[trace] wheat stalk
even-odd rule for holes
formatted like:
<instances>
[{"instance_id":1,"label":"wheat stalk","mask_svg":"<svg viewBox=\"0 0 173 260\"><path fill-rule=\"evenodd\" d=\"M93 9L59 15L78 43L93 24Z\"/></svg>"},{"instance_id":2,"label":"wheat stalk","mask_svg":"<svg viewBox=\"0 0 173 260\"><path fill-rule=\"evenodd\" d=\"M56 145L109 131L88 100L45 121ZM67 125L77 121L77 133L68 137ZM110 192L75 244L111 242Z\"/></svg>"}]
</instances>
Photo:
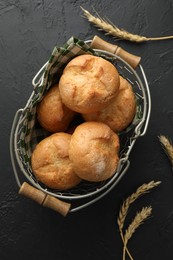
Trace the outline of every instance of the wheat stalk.
<instances>
[{"instance_id":1,"label":"wheat stalk","mask_svg":"<svg viewBox=\"0 0 173 260\"><path fill-rule=\"evenodd\" d=\"M148 192L153 188L157 186L162 182L158 181L156 182L152 181L146 184L141 185L136 191L136 192L133 193L126 199L121 207L120 212L119 210L119 215L117 220L120 232L122 232L122 230L124 226L125 219L127 215L130 205L142 195Z\"/></svg>"},{"instance_id":2,"label":"wheat stalk","mask_svg":"<svg viewBox=\"0 0 173 260\"><path fill-rule=\"evenodd\" d=\"M137 213L135 217L131 223L128 227L125 232L124 239L123 257L123 260L125 260L125 252L127 245L128 242L132 236L135 232L138 227L142 224L143 224L144 220L145 220L150 216L152 211L152 207L150 206L148 207L143 207L141 211Z\"/></svg>"},{"instance_id":3,"label":"wheat stalk","mask_svg":"<svg viewBox=\"0 0 173 260\"><path fill-rule=\"evenodd\" d=\"M107 33L105 34L111 35L117 38L130 41L139 43L141 42L152 41L165 40L169 39L173 39L173 36L158 37L152 38L148 38L144 36L139 35L130 33L123 29L120 29L111 22L106 19L99 16L97 12L97 17L94 16L89 12L82 7L81 6L82 11L83 9L84 17L88 19L88 21L94 24L101 30L105 31Z\"/></svg>"},{"instance_id":4,"label":"wheat stalk","mask_svg":"<svg viewBox=\"0 0 173 260\"><path fill-rule=\"evenodd\" d=\"M171 164L173 168L173 146L170 140L166 137L162 135L160 135L159 138L159 140L163 148L171 163Z\"/></svg>"},{"instance_id":5,"label":"wheat stalk","mask_svg":"<svg viewBox=\"0 0 173 260\"><path fill-rule=\"evenodd\" d=\"M124 245L124 240L123 229L125 221L128 211L129 208L131 204L137 200L140 196L148 192L153 188L157 186L162 182L158 181L156 182L152 181L150 183L144 184L137 188L136 192L133 193L126 199L121 207L117 220L117 222L119 227L120 235L123 243ZM127 252L131 260L133 259L127 247L125 247L125 249Z\"/></svg>"}]
</instances>

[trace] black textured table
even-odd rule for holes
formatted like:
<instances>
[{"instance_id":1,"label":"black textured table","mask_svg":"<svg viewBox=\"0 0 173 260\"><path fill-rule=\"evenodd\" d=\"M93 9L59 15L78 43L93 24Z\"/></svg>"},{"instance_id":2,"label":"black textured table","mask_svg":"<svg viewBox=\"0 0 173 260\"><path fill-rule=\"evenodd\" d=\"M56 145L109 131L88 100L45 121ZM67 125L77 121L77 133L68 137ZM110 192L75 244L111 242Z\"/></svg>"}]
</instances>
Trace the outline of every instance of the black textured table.
<instances>
[{"instance_id":1,"label":"black textured table","mask_svg":"<svg viewBox=\"0 0 173 260\"><path fill-rule=\"evenodd\" d=\"M62 46L71 36L75 36L82 40L90 39L96 34L113 44L115 39L104 34L82 17L81 6L94 14L92 7L102 16L109 18L117 26L133 33L144 35L150 37L173 35L173 0L161 1L138 1L134 0L128 1L112 0L90 1L59 0L45 1L21 1L13 0L11 1L0 1L0 85L1 90L0 99L1 122L0 135L0 161L1 165L0 184L0 260L17 259L21 260L50 259L71 260L105 260L122 259L123 247L117 224L117 218L119 210L125 198L135 191L139 186L152 180L157 181L162 181L161 185L136 201L129 212L127 222L131 222L136 212L145 206L152 206L152 215L133 235L128 244L128 248L135 260L169 260L173 259L172 245L173 241L173 174L170 163L157 139L160 134L167 136L173 140L173 56L173 40L161 41L153 41L142 43L133 43L126 41L119 41L115 43L132 53L142 57L141 63L146 73L151 93L152 107L150 120L146 135L138 139L130 155L130 167L124 177L112 191L96 203L78 212L69 214L65 218L50 209L39 206L34 202L24 197L18 195L18 187L15 180L10 160L9 137L15 112L20 108L24 107L32 91L32 79L37 72L48 59L55 45Z\"/></svg>"}]
</instances>

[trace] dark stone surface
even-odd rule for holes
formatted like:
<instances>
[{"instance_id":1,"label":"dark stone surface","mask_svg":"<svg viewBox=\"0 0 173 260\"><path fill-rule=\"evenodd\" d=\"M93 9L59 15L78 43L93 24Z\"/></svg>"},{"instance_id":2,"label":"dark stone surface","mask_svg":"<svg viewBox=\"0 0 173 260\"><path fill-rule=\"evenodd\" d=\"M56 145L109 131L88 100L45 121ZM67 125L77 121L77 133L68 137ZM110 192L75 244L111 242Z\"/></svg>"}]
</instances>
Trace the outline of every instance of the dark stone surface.
<instances>
[{"instance_id":1,"label":"dark stone surface","mask_svg":"<svg viewBox=\"0 0 173 260\"><path fill-rule=\"evenodd\" d=\"M173 1L149 0L143 1L101 0L91 1L81 0L77 1L73 0L62 1L62 0L37 1L25 0L5 0L0 2L0 86L1 90L0 99L1 122L0 135L0 161L1 165L0 184L0 260L18 259L23 260L48 259L73 260L105 260L122 259L122 245L116 221L119 208L125 198L137 189L136 188L145 182L161 180L162 184L156 189L138 200L129 213L129 223L136 211L147 205L152 205L153 209L152 217L142 226L138 229L129 242L129 249L135 260L173 260L172 244L173 240L173 173L170 165L158 141L158 135L163 134L173 139L173 93L172 89L173 73L173 55L172 40L138 44L121 41L117 43L126 50L142 57L142 64L148 79L151 93L152 103L151 117L147 133L137 141L130 157L131 164L129 170L119 184L105 197L95 204L80 211L69 215L65 218L50 210L39 206L31 200L19 196L10 160L9 147L9 135L16 110L24 106L30 95L32 90L31 80L36 73L49 57L54 45L61 45L73 35L84 40L90 39L96 34L113 43L113 39L100 32L83 17L80 5L92 12L92 6L96 9L100 15L108 17L116 25L132 32L150 37L169 35L173 35Z\"/></svg>"}]
</instances>

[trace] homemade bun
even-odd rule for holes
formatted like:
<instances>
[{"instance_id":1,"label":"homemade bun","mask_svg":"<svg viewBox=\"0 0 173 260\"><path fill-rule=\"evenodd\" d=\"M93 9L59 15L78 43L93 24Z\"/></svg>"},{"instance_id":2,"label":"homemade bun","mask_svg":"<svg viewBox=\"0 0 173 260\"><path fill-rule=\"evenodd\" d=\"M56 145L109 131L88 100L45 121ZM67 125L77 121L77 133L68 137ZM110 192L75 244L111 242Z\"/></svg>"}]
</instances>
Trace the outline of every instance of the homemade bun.
<instances>
[{"instance_id":1,"label":"homemade bun","mask_svg":"<svg viewBox=\"0 0 173 260\"><path fill-rule=\"evenodd\" d=\"M77 175L82 179L89 181L97 182L105 180L111 177L116 171L119 159L118 155L120 146L119 141L118 135L113 132L106 124L99 122L85 122L77 127L72 135L69 148L69 157L73 164L73 168Z\"/></svg>"},{"instance_id":2,"label":"homemade bun","mask_svg":"<svg viewBox=\"0 0 173 260\"><path fill-rule=\"evenodd\" d=\"M48 131L53 133L61 131L66 131L70 123L74 117L76 113L72 111L63 104L60 96L58 84L57 84L50 88L50 89L39 104L37 108L37 112L38 120L41 126Z\"/></svg>"},{"instance_id":3,"label":"homemade bun","mask_svg":"<svg viewBox=\"0 0 173 260\"><path fill-rule=\"evenodd\" d=\"M75 174L71 161L69 159L69 152L68 154L70 140L72 135L65 133L56 133L44 139L39 143L37 145L35 149L32 154L31 160L31 164L33 172L37 179L43 183L47 186L54 189L64 190L69 189L75 186L80 182L80 178Z\"/></svg>"},{"instance_id":4,"label":"homemade bun","mask_svg":"<svg viewBox=\"0 0 173 260\"><path fill-rule=\"evenodd\" d=\"M119 75L117 70L114 65L110 62L100 57L95 56L86 54L76 57L69 62L65 68L59 82L60 95L61 95L63 103L72 110L81 113L89 113L98 111L104 108L109 104L112 99L116 97L119 87Z\"/></svg>"},{"instance_id":5,"label":"homemade bun","mask_svg":"<svg viewBox=\"0 0 173 260\"><path fill-rule=\"evenodd\" d=\"M84 120L89 121L99 121L103 122L108 125L113 131L118 132L119 132L125 129L132 121L135 115L136 111L136 100L135 95L132 88L130 84L127 80L120 76L120 85L119 90L117 95L111 103L104 109L100 111L94 113L88 114L83 114L83 116Z\"/></svg>"}]
</instances>

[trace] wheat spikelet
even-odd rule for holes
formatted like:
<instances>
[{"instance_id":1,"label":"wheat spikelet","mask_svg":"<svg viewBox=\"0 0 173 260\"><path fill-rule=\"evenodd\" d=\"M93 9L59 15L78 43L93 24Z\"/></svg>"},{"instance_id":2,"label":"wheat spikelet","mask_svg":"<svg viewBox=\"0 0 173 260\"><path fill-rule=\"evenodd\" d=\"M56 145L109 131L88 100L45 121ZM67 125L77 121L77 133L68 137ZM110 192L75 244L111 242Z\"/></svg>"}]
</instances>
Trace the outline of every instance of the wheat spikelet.
<instances>
[{"instance_id":1,"label":"wheat spikelet","mask_svg":"<svg viewBox=\"0 0 173 260\"><path fill-rule=\"evenodd\" d=\"M111 22L109 22L104 18L105 19L101 18L97 13L97 17L94 16L89 12L82 7L81 6L82 11L83 9L84 17L88 19L88 21L94 24L101 30L105 31L107 33L105 34L111 35L117 38L134 42L141 43L139 42L153 41L171 39L173 39L173 36L159 37L151 38L147 38L147 37L135 34L133 34L124 30L125 29L120 29Z\"/></svg>"},{"instance_id":2,"label":"wheat spikelet","mask_svg":"<svg viewBox=\"0 0 173 260\"><path fill-rule=\"evenodd\" d=\"M150 206L148 207L143 207L141 211L137 213L133 220L126 230L125 232L124 239L124 243L126 246L129 240L135 232L138 227L142 224L144 220L150 216L152 211L152 207Z\"/></svg>"},{"instance_id":3,"label":"wheat spikelet","mask_svg":"<svg viewBox=\"0 0 173 260\"><path fill-rule=\"evenodd\" d=\"M173 168L173 146L170 140L166 137L162 135L160 135L159 138L159 140L163 148L171 163L171 164Z\"/></svg>"},{"instance_id":4,"label":"wheat spikelet","mask_svg":"<svg viewBox=\"0 0 173 260\"><path fill-rule=\"evenodd\" d=\"M138 227L150 216L152 211L152 207L150 206L148 207L143 207L141 211L137 213L135 217L131 223L128 227L125 232L124 239L123 257L124 260L125 258L125 253L128 241L129 241L132 236L135 232Z\"/></svg>"},{"instance_id":5,"label":"wheat spikelet","mask_svg":"<svg viewBox=\"0 0 173 260\"><path fill-rule=\"evenodd\" d=\"M119 210L119 215L117 220L120 232L122 232L122 230L124 226L125 219L127 215L130 205L142 195L148 192L153 188L157 186L162 182L158 181L156 182L152 181L150 182L142 185L137 189L135 193L133 193L126 199L121 207L120 212Z\"/></svg>"}]
</instances>

